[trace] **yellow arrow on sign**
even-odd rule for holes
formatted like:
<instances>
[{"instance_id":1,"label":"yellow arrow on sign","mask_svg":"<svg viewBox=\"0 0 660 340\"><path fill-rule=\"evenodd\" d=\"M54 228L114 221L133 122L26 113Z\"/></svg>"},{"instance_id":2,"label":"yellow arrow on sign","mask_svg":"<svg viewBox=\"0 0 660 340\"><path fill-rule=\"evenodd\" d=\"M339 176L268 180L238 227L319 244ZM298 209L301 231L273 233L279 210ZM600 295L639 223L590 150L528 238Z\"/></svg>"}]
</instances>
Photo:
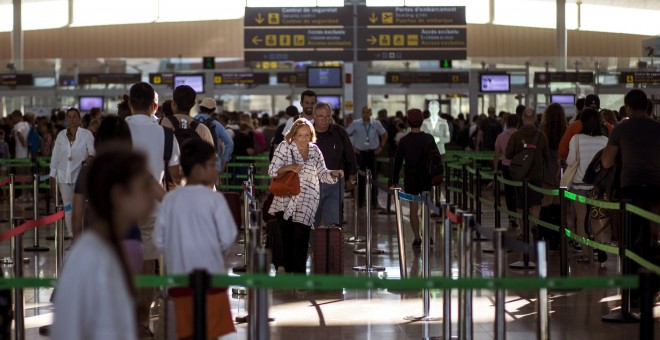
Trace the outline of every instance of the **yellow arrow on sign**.
<instances>
[{"instance_id":1,"label":"yellow arrow on sign","mask_svg":"<svg viewBox=\"0 0 660 340\"><path fill-rule=\"evenodd\" d=\"M374 24L378 21L378 17L376 16L374 12L372 12L371 17L370 15L369 19L372 24Z\"/></svg>"},{"instance_id":2,"label":"yellow arrow on sign","mask_svg":"<svg viewBox=\"0 0 660 340\"><path fill-rule=\"evenodd\" d=\"M368 40L367 38L367 43L368 41L371 45L375 45L378 41L378 39L374 36L372 35Z\"/></svg>"},{"instance_id":3,"label":"yellow arrow on sign","mask_svg":"<svg viewBox=\"0 0 660 340\"><path fill-rule=\"evenodd\" d=\"M264 41L257 36L254 36L251 41L252 41L253 44L258 46L260 42Z\"/></svg>"},{"instance_id":4,"label":"yellow arrow on sign","mask_svg":"<svg viewBox=\"0 0 660 340\"><path fill-rule=\"evenodd\" d=\"M265 20L265 18L263 17L261 13L259 13L257 17L256 19L255 17L255 20L258 24L262 24Z\"/></svg>"}]
</instances>

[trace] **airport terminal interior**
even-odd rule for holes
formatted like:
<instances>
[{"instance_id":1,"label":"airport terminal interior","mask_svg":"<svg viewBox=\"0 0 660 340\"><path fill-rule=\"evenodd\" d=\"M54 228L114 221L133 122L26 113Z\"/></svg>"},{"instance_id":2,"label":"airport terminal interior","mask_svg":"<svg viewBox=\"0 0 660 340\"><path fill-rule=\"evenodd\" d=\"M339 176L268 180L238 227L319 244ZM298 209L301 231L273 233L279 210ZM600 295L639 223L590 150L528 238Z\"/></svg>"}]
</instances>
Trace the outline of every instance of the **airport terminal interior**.
<instances>
[{"instance_id":1,"label":"airport terminal interior","mask_svg":"<svg viewBox=\"0 0 660 340\"><path fill-rule=\"evenodd\" d=\"M295 0L279 3L268 0L0 0L0 297L0 339L587 339L660 339L660 65L660 0ZM95 234L110 254L97 273L66 268L68 263L85 264L95 258L89 234ZM144 185L139 196L125 183L113 183L137 166L157 188ZM94 167L112 156L138 159L125 167ZM141 208L137 196L154 208L128 222L132 237L120 221ZM130 143L114 149L100 144L127 136ZM98 295L91 284L105 279L111 289ZM99 201L108 210L125 209L101 219ZM102 183L90 190L91 177Z\"/></svg>"}]
</instances>

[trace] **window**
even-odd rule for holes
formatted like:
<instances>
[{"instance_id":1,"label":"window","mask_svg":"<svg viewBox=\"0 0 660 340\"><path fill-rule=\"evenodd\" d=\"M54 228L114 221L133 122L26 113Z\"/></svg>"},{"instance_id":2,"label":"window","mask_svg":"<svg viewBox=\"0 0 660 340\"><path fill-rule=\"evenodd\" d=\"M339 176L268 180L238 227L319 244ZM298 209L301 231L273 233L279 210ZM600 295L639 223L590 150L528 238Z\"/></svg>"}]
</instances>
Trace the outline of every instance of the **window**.
<instances>
[{"instance_id":1,"label":"window","mask_svg":"<svg viewBox=\"0 0 660 340\"><path fill-rule=\"evenodd\" d=\"M23 0L22 9L22 22L23 30L49 29L62 27L68 24L68 4L67 0L57 0L35 1ZM13 6L11 1L0 1L0 32L13 31Z\"/></svg>"}]
</instances>

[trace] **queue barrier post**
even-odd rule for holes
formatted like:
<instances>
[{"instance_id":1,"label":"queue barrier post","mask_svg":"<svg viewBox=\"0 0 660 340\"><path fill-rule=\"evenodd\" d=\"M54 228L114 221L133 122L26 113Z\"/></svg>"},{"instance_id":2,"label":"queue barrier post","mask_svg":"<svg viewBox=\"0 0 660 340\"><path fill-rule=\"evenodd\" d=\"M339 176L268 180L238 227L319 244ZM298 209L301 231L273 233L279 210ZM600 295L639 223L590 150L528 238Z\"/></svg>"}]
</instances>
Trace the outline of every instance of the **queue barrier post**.
<instances>
[{"instance_id":1,"label":"queue barrier post","mask_svg":"<svg viewBox=\"0 0 660 340\"><path fill-rule=\"evenodd\" d=\"M506 289L497 289L495 297L495 323L494 328L496 340L504 340L506 337L506 318L505 311ZM507 229L494 229L493 236L493 243L495 259L495 274L497 278L503 278L505 275L505 261L506 253L503 248L503 236Z\"/></svg>"},{"instance_id":2,"label":"queue barrier post","mask_svg":"<svg viewBox=\"0 0 660 340\"><path fill-rule=\"evenodd\" d=\"M450 203L451 199L450 191L449 188L451 185L451 170L448 162L445 162L445 169L444 174L446 175L445 182L445 199L446 203Z\"/></svg>"},{"instance_id":3,"label":"queue barrier post","mask_svg":"<svg viewBox=\"0 0 660 340\"><path fill-rule=\"evenodd\" d=\"M248 296L248 339L265 340L270 339L269 328L269 311L268 290L265 288L250 288ZM252 253L252 257L251 261L254 273L267 274L268 270L268 253L262 249L255 249Z\"/></svg>"},{"instance_id":4,"label":"queue barrier post","mask_svg":"<svg viewBox=\"0 0 660 340\"><path fill-rule=\"evenodd\" d=\"M193 336L194 340L207 340L207 300L207 291L210 286L210 281L211 277L207 271L198 269L193 271L189 276L190 286L193 290Z\"/></svg>"},{"instance_id":5,"label":"queue barrier post","mask_svg":"<svg viewBox=\"0 0 660 340\"><path fill-rule=\"evenodd\" d=\"M353 232L353 236L347 239L346 242L351 243L362 243L366 240L358 235L358 225L359 197L359 193L360 177L359 174L356 178L356 183L353 190L353 204L354 202L353 211L353 224L354 228Z\"/></svg>"},{"instance_id":6,"label":"queue barrier post","mask_svg":"<svg viewBox=\"0 0 660 340\"><path fill-rule=\"evenodd\" d=\"M566 234L566 230L568 225L567 221L568 209L568 204L567 200L565 196L567 189L566 187L559 187L560 213L560 226L559 230L560 242L560 273L561 277L568 277L568 238Z\"/></svg>"},{"instance_id":7,"label":"queue barrier post","mask_svg":"<svg viewBox=\"0 0 660 340\"><path fill-rule=\"evenodd\" d=\"M461 220L463 226L462 230L464 234L465 250L466 248L465 257L465 262L464 266L466 278L472 278L473 274L472 253L472 229L470 225L474 216L470 213L465 213ZM464 323L465 335L464 339L469 340L473 339L474 335L473 318L473 302L472 289L463 289L464 299Z\"/></svg>"},{"instance_id":8,"label":"queue barrier post","mask_svg":"<svg viewBox=\"0 0 660 340\"><path fill-rule=\"evenodd\" d=\"M467 164L463 164L461 170L461 176L462 180L461 187L461 206L464 211L470 211L469 207L468 206L468 194L467 196L468 188L468 179Z\"/></svg>"},{"instance_id":9,"label":"queue barrier post","mask_svg":"<svg viewBox=\"0 0 660 340\"><path fill-rule=\"evenodd\" d=\"M55 222L55 238L56 260L56 266L57 278L61 275L63 263L64 255L64 219L60 219ZM56 207L56 214L64 210L64 206L58 205Z\"/></svg>"},{"instance_id":10,"label":"queue barrier post","mask_svg":"<svg viewBox=\"0 0 660 340\"><path fill-rule=\"evenodd\" d=\"M546 288L541 288L539 291L537 318L537 339L544 340L550 340L549 314L548 289ZM542 240L537 243L536 251L537 249L538 274L539 278L543 279L547 278L548 273L547 264L546 243Z\"/></svg>"},{"instance_id":11,"label":"queue barrier post","mask_svg":"<svg viewBox=\"0 0 660 340\"><path fill-rule=\"evenodd\" d=\"M9 176L9 222L13 229L14 218L15 216L15 175L10 173ZM14 255L15 243L14 237L10 241L10 249L9 256L3 257L1 260L2 264L9 265L15 264L12 256Z\"/></svg>"},{"instance_id":12,"label":"queue barrier post","mask_svg":"<svg viewBox=\"0 0 660 340\"><path fill-rule=\"evenodd\" d=\"M494 202L495 228L496 230L501 228L501 215L500 208L501 188L500 183L496 170L493 175L494 191Z\"/></svg>"},{"instance_id":13,"label":"queue barrier post","mask_svg":"<svg viewBox=\"0 0 660 340\"><path fill-rule=\"evenodd\" d=\"M235 273L246 273L249 263L249 255L248 251L249 241L249 222L250 218L249 199L248 195L249 183L248 181L243 181L243 189L242 196L243 202L242 210L243 230L243 250L242 254L238 254L243 257L243 264L235 267L231 270Z\"/></svg>"},{"instance_id":14,"label":"queue barrier post","mask_svg":"<svg viewBox=\"0 0 660 340\"><path fill-rule=\"evenodd\" d=\"M380 215L391 215L395 213L396 212L393 212L391 208L393 192L389 191L387 193L387 202L386 209L379 212ZM393 174L394 162L394 158L390 158L388 159L389 163L389 173L388 180L387 184L389 188L393 186Z\"/></svg>"},{"instance_id":15,"label":"queue barrier post","mask_svg":"<svg viewBox=\"0 0 660 340\"><path fill-rule=\"evenodd\" d=\"M653 312L655 297L658 290L658 286L660 282L658 275L645 269L640 271L640 288L639 286L640 294L640 313L641 311L640 320L640 340L655 339L654 328L654 320Z\"/></svg>"},{"instance_id":16,"label":"queue barrier post","mask_svg":"<svg viewBox=\"0 0 660 340\"><path fill-rule=\"evenodd\" d=\"M451 246L452 242L451 237L452 228L449 220L446 215L446 211L450 208L448 204L443 204L441 213L443 225L442 236L444 248L443 251L443 278L448 279L452 278L451 268L452 270ZM452 329L451 301L452 291L451 289L445 289L443 292L443 339L451 339Z\"/></svg>"},{"instance_id":17,"label":"queue barrier post","mask_svg":"<svg viewBox=\"0 0 660 340\"><path fill-rule=\"evenodd\" d=\"M476 211L475 201L475 197L477 197L473 195L475 193L474 188L475 190L475 174L472 174L474 173L467 171L468 177L468 193L472 195L472 196L468 195L469 197L469 211L474 212Z\"/></svg>"},{"instance_id":18,"label":"queue barrier post","mask_svg":"<svg viewBox=\"0 0 660 340\"><path fill-rule=\"evenodd\" d=\"M457 231L458 231L459 258L458 265L458 278L466 278L466 255L467 251L466 247L465 234L463 229L464 225L459 222ZM458 339L465 339L466 335L466 323L465 325L466 313L465 295L464 293L465 289L462 288L458 290ZM464 212L456 208L456 214L461 221L464 217Z\"/></svg>"},{"instance_id":19,"label":"queue barrier post","mask_svg":"<svg viewBox=\"0 0 660 340\"><path fill-rule=\"evenodd\" d=\"M530 211L529 202L529 179L525 178L523 181L523 188L522 186L523 194L523 240L526 244L530 244L530 230L529 209ZM524 269L522 270L532 269L536 268L536 265L530 261L530 254L524 251L522 255L523 260L510 264L509 267L513 269Z\"/></svg>"},{"instance_id":20,"label":"queue barrier post","mask_svg":"<svg viewBox=\"0 0 660 340\"><path fill-rule=\"evenodd\" d=\"M39 172L38 161L35 165L35 172L33 176L33 219L36 220L38 219L39 199ZM27 247L23 250L31 252L38 252L49 251L49 247L40 246L39 241L39 228L34 228L33 233L33 243L31 247Z\"/></svg>"},{"instance_id":21,"label":"queue barrier post","mask_svg":"<svg viewBox=\"0 0 660 340\"><path fill-rule=\"evenodd\" d=\"M372 226L371 205L373 197L372 196L372 174L371 170L367 170L366 173L365 199L366 201L365 205L366 217L366 226L367 230L366 235L366 247L365 251L366 257L366 266L357 266L352 269L356 271L377 272L384 271L386 268L379 266L373 266L372 263L373 244L372 243Z\"/></svg>"},{"instance_id":22,"label":"queue barrier post","mask_svg":"<svg viewBox=\"0 0 660 340\"><path fill-rule=\"evenodd\" d=\"M405 247L405 241L403 223L402 210L401 201L399 195L401 188L395 187L393 189L394 193L395 215L396 216L397 232L398 250L399 258L400 276L402 279L407 278L407 269Z\"/></svg>"},{"instance_id":23,"label":"queue barrier post","mask_svg":"<svg viewBox=\"0 0 660 340\"><path fill-rule=\"evenodd\" d=\"M60 206L59 189L59 184L56 178L54 181L54 185L55 205L55 212L58 212L57 209L58 206ZM51 236L47 236L46 239L48 240L52 240L57 241L57 235L53 235Z\"/></svg>"},{"instance_id":24,"label":"queue barrier post","mask_svg":"<svg viewBox=\"0 0 660 340\"><path fill-rule=\"evenodd\" d=\"M431 236L430 219L430 210L428 205L429 199L429 193L425 192L423 195L424 201L422 204L422 214L423 220L422 229L423 247L422 252L423 278L427 280L430 276L430 240ZM423 289L423 314L424 318L428 318L430 315L430 293L429 289Z\"/></svg>"},{"instance_id":25,"label":"queue barrier post","mask_svg":"<svg viewBox=\"0 0 660 340\"><path fill-rule=\"evenodd\" d=\"M620 207L622 219L622 230L619 242L619 260L621 264L621 271L623 275L627 275L631 274L631 260L625 255L626 251L631 248L631 213L627 207L632 202L629 200L622 200L620 203ZM639 315L630 311L630 300L631 290L627 288L621 289L621 303L620 310L612 312L602 317L602 321L612 323L634 323L639 322Z\"/></svg>"},{"instance_id":26,"label":"queue barrier post","mask_svg":"<svg viewBox=\"0 0 660 340\"><path fill-rule=\"evenodd\" d=\"M481 224L482 220L482 206L480 198L482 195L482 177L480 168L477 168L475 178L476 176L475 191L476 189L475 197L476 215L476 219L477 223Z\"/></svg>"},{"instance_id":27,"label":"queue barrier post","mask_svg":"<svg viewBox=\"0 0 660 340\"><path fill-rule=\"evenodd\" d=\"M15 323L14 328L14 340L25 340L24 299L23 288L14 288L14 319ZM11 239L15 240L14 255L14 264L13 269L15 278L23 278L23 270L22 261L23 257L22 234L20 234ZM24 222L23 218L16 218L11 220L12 229Z\"/></svg>"},{"instance_id":28,"label":"queue barrier post","mask_svg":"<svg viewBox=\"0 0 660 340\"><path fill-rule=\"evenodd\" d=\"M458 206L462 205L461 204L461 201L459 201L458 191L454 189L453 194L453 202ZM454 169L450 168L450 171L453 170L455 176L450 176L450 181L452 177L456 180L454 184L458 184L457 182L458 178L458 174L457 176L456 173L457 169ZM454 186L453 184L452 186Z\"/></svg>"}]
</instances>

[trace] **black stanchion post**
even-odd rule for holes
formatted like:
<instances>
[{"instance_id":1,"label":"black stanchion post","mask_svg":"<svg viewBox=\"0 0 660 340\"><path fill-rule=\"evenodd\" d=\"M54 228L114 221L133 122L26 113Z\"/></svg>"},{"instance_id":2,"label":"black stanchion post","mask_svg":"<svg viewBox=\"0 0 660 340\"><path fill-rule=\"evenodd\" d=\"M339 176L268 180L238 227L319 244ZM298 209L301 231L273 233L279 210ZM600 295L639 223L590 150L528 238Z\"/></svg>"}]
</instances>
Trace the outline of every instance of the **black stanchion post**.
<instances>
[{"instance_id":1,"label":"black stanchion post","mask_svg":"<svg viewBox=\"0 0 660 340\"><path fill-rule=\"evenodd\" d=\"M657 293L658 281L658 276L644 268L639 274L640 282L640 313L641 311L640 328L639 332L640 334L639 340L655 339L654 334L654 328L653 311L655 294Z\"/></svg>"},{"instance_id":2,"label":"black stanchion post","mask_svg":"<svg viewBox=\"0 0 660 340\"><path fill-rule=\"evenodd\" d=\"M528 199L529 189L529 180L525 178L523 181L523 241L528 245L530 241L530 231L529 208L529 203ZM524 251L523 256L523 261L519 261L512 264L511 263L509 267L513 269L532 269L536 268L536 265L530 261L530 255Z\"/></svg>"},{"instance_id":3,"label":"black stanchion post","mask_svg":"<svg viewBox=\"0 0 660 340\"><path fill-rule=\"evenodd\" d=\"M630 234L631 224L631 212L627 210L627 205L632 203L630 200L622 200L620 203L620 210L622 213L622 230L619 242L619 256L623 275L631 275L631 261L625 256L625 251L631 247L631 238ZM639 322L639 315L635 313L630 313L630 289L626 288L621 290L621 306L620 311L612 312L602 317L602 321L614 323L632 323Z\"/></svg>"},{"instance_id":4,"label":"black stanchion post","mask_svg":"<svg viewBox=\"0 0 660 340\"><path fill-rule=\"evenodd\" d=\"M206 310L207 312L206 300L207 290L210 285L210 276L206 270L195 270L189 275L190 286L193 290L193 316L194 320L193 331L193 336L194 340L207 340L207 317Z\"/></svg>"},{"instance_id":5,"label":"black stanchion post","mask_svg":"<svg viewBox=\"0 0 660 340\"><path fill-rule=\"evenodd\" d=\"M389 158L389 166L390 172L388 180L388 187L391 188L393 184L394 168L394 158ZM391 214L392 214L391 208L392 198L392 193L388 191L387 201L387 205L386 214L390 215Z\"/></svg>"},{"instance_id":6,"label":"black stanchion post","mask_svg":"<svg viewBox=\"0 0 660 340\"><path fill-rule=\"evenodd\" d=\"M458 193L457 189L456 191L455 189L453 192L453 203L457 205L460 205L461 203L459 200ZM453 184L452 186L456 187L458 184L459 178L457 174L456 173L457 169L451 169L449 170L454 170L454 175L449 178L453 177L454 179Z\"/></svg>"},{"instance_id":7,"label":"black stanchion post","mask_svg":"<svg viewBox=\"0 0 660 340\"><path fill-rule=\"evenodd\" d=\"M476 211L475 202L476 195L474 195L475 191L474 192L475 186L474 180L475 180L473 173L468 172L468 180L469 186L468 191L472 196L469 197L469 209L472 213Z\"/></svg>"},{"instance_id":8,"label":"black stanchion post","mask_svg":"<svg viewBox=\"0 0 660 340\"><path fill-rule=\"evenodd\" d=\"M500 229L501 227L501 222L500 201L500 194L501 196L500 187L500 182L499 182L497 173L495 172L493 176L494 190L494 203L495 225L495 229Z\"/></svg>"},{"instance_id":9,"label":"black stanchion post","mask_svg":"<svg viewBox=\"0 0 660 340\"><path fill-rule=\"evenodd\" d=\"M445 162L445 172L446 177L444 183L445 181L445 200L447 204L452 203L451 200L449 187L451 186L451 171L449 167L449 163ZM455 202L456 201L452 202L455 203Z\"/></svg>"},{"instance_id":10,"label":"black stanchion post","mask_svg":"<svg viewBox=\"0 0 660 340\"><path fill-rule=\"evenodd\" d=\"M15 323L14 332L14 340L25 340L25 320L24 299L23 288L14 288L14 319ZM14 253L14 278L23 278L23 269L22 262L23 256L22 233L14 237L15 242ZM12 229L25 221L21 218L15 218L12 222Z\"/></svg>"},{"instance_id":11,"label":"black stanchion post","mask_svg":"<svg viewBox=\"0 0 660 340\"><path fill-rule=\"evenodd\" d=\"M39 200L39 169L38 162L35 162L35 165L33 179L33 219L36 220L38 219ZM23 250L38 252L49 251L49 248L47 247L40 246L39 241L39 228L34 228L33 233L33 243L31 247L27 247Z\"/></svg>"},{"instance_id":12,"label":"black stanchion post","mask_svg":"<svg viewBox=\"0 0 660 340\"><path fill-rule=\"evenodd\" d=\"M476 220L478 224L481 224L482 220L482 206L480 198L481 198L482 194L482 187L481 183L482 179L481 176L481 172L479 168L477 168L476 171L476 178L475 189L476 191L475 196L476 216Z\"/></svg>"},{"instance_id":13,"label":"black stanchion post","mask_svg":"<svg viewBox=\"0 0 660 340\"><path fill-rule=\"evenodd\" d=\"M462 166L462 172L461 177L462 175L461 196L461 202L462 206L461 206L464 211L468 211L468 194L467 196L468 188L468 178L467 165L465 164L463 165Z\"/></svg>"},{"instance_id":14,"label":"black stanchion post","mask_svg":"<svg viewBox=\"0 0 660 340\"><path fill-rule=\"evenodd\" d=\"M567 236L565 230L567 226L568 203L565 196L567 189L566 187L560 187L559 191L560 207L560 226L559 230L560 242L560 273L561 277L568 277L568 241Z\"/></svg>"}]
</instances>

